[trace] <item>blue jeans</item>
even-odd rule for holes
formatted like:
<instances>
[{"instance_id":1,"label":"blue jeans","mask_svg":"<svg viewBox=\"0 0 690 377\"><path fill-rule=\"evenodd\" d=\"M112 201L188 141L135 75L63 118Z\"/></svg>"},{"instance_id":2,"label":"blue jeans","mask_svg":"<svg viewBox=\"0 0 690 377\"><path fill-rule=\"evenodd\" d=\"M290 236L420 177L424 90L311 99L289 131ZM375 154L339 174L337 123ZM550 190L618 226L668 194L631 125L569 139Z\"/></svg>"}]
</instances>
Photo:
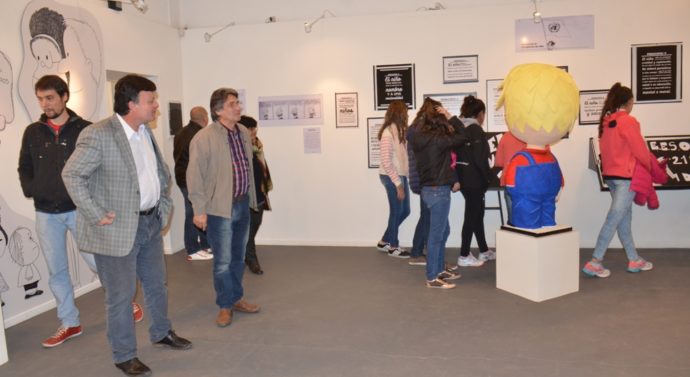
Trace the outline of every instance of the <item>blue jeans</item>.
<instances>
[{"instance_id":1,"label":"blue jeans","mask_svg":"<svg viewBox=\"0 0 690 377\"><path fill-rule=\"evenodd\" d=\"M151 342L159 341L166 336L171 329L171 323L168 317L168 302L166 282L166 269L164 260L160 218L155 214L146 216L139 216L137 231L131 251L128 255L121 257L108 256L95 254L95 258L99 277L105 291L107 334L115 363L123 362L137 356L135 325L132 312L132 304L136 292L137 280L141 281L149 323L149 337Z\"/></svg>"},{"instance_id":2,"label":"blue jeans","mask_svg":"<svg viewBox=\"0 0 690 377\"><path fill-rule=\"evenodd\" d=\"M600 231L592 257L602 261L614 234L617 231L619 239L623 246L629 260L632 261L639 259L634 243L631 230L632 210L632 203L636 192L630 191L631 180L627 180L607 179L606 182L610 189L610 193L612 197L612 202L605 221Z\"/></svg>"},{"instance_id":3,"label":"blue jeans","mask_svg":"<svg viewBox=\"0 0 690 377\"><path fill-rule=\"evenodd\" d=\"M58 214L52 214L36 211L36 227L37 237L44 255L49 272L49 286L56 300L57 308L57 315L63 327L74 327L80 325L79 312L74 302L74 291L69 269L69 261L67 247L67 231L71 232L73 238L76 239L76 211L72 211ZM96 267L93 254L81 253L83 259L92 270L96 272Z\"/></svg>"},{"instance_id":4,"label":"blue jeans","mask_svg":"<svg viewBox=\"0 0 690 377\"><path fill-rule=\"evenodd\" d=\"M399 227L402 223L410 214L410 202L409 197L410 193L408 179L404 176L400 176L403 187L405 193L405 197L402 201L397 199L397 188L388 175L379 175L381 181L386 191L389 207L389 214L387 227L381 240L395 247L399 246L398 235Z\"/></svg>"},{"instance_id":5,"label":"blue jeans","mask_svg":"<svg viewBox=\"0 0 690 377\"><path fill-rule=\"evenodd\" d=\"M193 218L194 214L192 205L188 198L188 188L180 188L181 192L182 192L185 204L184 242L185 248L189 256L201 250L209 249L209 245L207 241L206 233L195 226L193 222Z\"/></svg>"},{"instance_id":6,"label":"blue jeans","mask_svg":"<svg viewBox=\"0 0 690 377\"><path fill-rule=\"evenodd\" d=\"M231 218L208 215L207 220L207 236L214 254L213 265L213 278L216 295L216 304L222 309L228 309L243 297L243 290L242 281L244 270L244 264L245 252L248 239L250 218L249 209L249 200L246 196L240 200L233 200Z\"/></svg>"},{"instance_id":7,"label":"blue jeans","mask_svg":"<svg viewBox=\"0 0 690 377\"><path fill-rule=\"evenodd\" d=\"M429 231L429 210L424 203L420 194L420 216L416 226L413 238L413 243L411 251L410 250L411 257L418 257L424 255L424 249L426 245L428 239Z\"/></svg>"},{"instance_id":8,"label":"blue jeans","mask_svg":"<svg viewBox=\"0 0 690 377\"><path fill-rule=\"evenodd\" d=\"M421 193L422 199L429 211L429 230L427 246L427 254L426 277L429 281L435 279L444 270L445 262L445 246L450 230L448 219L451 201L451 193L450 186L423 186Z\"/></svg>"}]
</instances>

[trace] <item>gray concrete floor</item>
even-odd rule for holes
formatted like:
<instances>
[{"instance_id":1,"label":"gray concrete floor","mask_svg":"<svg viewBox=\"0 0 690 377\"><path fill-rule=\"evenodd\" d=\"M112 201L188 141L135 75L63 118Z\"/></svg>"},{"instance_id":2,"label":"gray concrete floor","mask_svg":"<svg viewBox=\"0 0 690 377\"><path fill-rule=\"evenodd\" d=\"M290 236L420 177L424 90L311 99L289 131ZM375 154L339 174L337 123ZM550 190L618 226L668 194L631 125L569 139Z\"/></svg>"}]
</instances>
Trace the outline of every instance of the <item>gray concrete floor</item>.
<instances>
[{"instance_id":1,"label":"gray concrete floor","mask_svg":"<svg viewBox=\"0 0 690 377\"><path fill-rule=\"evenodd\" d=\"M195 342L192 351L160 350L149 345L146 320L138 325L139 358L153 369L155 376L293 376L297 377L428 376L690 376L690 249L642 250L641 255L655 263L655 270L638 274L626 273L624 252L610 249L606 265L613 271L609 279L580 278L580 292L537 304L495 288L495 263L478 268L464 268L456 290L428 290L424 285L424 267L410 267L405 260L391 258L373 248L260 246L259 253L266 275L245 274L245 298L264 306L259 314L236 314L232 325L220 330L216 325L210 262L186 262L183 252L167 257L170 299L170 316L177 333ZM112 364L106 339L102 290L97 290L77 299L85 334L53 349L43 349L39 343L57 328L55 309L6 330L10 362L0 367L0 377L41 376L122 376ZM454 260L459 250L450 248L447 260ZM583 262L592 250L582 250Z\"/></svg>"}]
</instances>

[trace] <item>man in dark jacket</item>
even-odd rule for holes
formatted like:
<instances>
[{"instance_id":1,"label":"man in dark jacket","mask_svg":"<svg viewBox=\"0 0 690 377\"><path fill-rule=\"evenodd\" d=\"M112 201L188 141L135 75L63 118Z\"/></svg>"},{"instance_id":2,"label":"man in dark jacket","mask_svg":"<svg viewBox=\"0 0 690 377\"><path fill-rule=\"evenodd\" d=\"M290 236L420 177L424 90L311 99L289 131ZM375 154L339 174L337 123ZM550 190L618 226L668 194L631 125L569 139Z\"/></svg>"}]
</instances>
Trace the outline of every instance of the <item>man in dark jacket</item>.
<instances>
[{"instance_id":1,"label":"man in dark jacket","mask_svg":"<svg viewBox=\"0 0 690 377\"><path fill-rule=\"evenodd\" d=\"M62 179L61 174L66 162L73 152L80 132L92 122L85 120L66 107L69 97L69 89L67 83L57 75L47 75L38 80L35 85L35 93L43 113L39 120L26 128L23 136L18 169L22 189L25 196L33 199L36 212L36 230L39 243L43 251L50 275L49 286L56 300L58 317L61 322L61 326L54 335L44 340L41 345L48 348L57 346L69 339L81 334L79 312L74 303L74 292L69 270L69 262L66 246L66 237L68 229L76 240L76 207L68 194ZM90 269L96 270L93 254L80 253ZM139 306L134 304L135 316L139 321L143 315Z\"/></svg>"},{"instance_id":2,"label":"man in dark jacket","mask_svg":"<svg viewBox=\"0 0 690 377\"><path fill-rule=\"evenodd\" d=\"M185 206L184 243L187 254L187 260L191 261L198 260L208 260L213 258L209 245L207 241L205 232L197 228L193 222L193 210L190 202L188 198L188 192L186 178L186 173L189 161L189 150L191 141L198 131L207 125L209 121L207 111L202 107L198 106L191 109L190 114L190 122L174 136L174 145L175 175L177 184L183 194Z\"/></svg>"}]
</instances>

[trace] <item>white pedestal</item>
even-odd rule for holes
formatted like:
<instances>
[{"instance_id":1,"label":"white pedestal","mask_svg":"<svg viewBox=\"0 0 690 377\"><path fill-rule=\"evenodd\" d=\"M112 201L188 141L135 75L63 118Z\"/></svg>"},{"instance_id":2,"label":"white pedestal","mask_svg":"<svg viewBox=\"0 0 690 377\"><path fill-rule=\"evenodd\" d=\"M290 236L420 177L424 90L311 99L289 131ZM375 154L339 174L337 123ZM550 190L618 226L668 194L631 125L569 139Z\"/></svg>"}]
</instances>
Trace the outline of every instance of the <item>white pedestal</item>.
<instances>
[{"instance_id":1,"label":"white pedestal","mask_svg":"<svg viewBox=\"0 0 690 377\"><path fill-rule=\"evenodd\" d=\"M579 233L571 230L552 234L541 232L530 233L529 231L522 233L510 230L499 229L496 233L496 287L501 289L536 302L539 302L579 291Z\"/></svg>"},{"instance_id":2,"label":"white pedestal","mask_svg":"<svg viewBox=\"0 0 690 377\"><path fill-rule=\"evenodd\" d=\"M5 336L4 321L2 311L2 309L0 309L0 365L5 364L9 360L8 356L6 340Z\"/></svg>"}]
</instances>

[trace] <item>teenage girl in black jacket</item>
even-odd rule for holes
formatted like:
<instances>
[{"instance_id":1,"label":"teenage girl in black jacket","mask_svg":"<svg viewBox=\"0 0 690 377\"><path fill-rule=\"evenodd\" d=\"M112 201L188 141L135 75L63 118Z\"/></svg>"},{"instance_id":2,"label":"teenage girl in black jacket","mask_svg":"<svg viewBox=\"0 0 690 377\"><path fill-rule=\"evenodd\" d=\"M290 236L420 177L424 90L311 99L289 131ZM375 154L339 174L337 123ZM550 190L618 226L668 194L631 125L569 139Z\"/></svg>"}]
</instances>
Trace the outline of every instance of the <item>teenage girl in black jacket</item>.
<instances>
[{"instance_id":1,"label":"teenage girl in black jacket","mask_svg":"<svg viewBox=\"0 0 690 377\"><path fill-rule=\"evenodd\" d=\"M495 252L489 250L486 241L483 221L485 210L485 196L492 174L489 163L490 148L485 133L482 127L485 117L485 103L471 95L465 97L461 110L461 120L465 126L465 134L467 139L463 145L456 150L457 158L456 171L461 188L461 192L465 200L465 208L462 232L461 252L458 261L458 265L464 267L479 267L486 261L495 259ZM477 241L480 252L478 259L470 253L470 248L473 233Z\"/></svg>"}]
</instances>

